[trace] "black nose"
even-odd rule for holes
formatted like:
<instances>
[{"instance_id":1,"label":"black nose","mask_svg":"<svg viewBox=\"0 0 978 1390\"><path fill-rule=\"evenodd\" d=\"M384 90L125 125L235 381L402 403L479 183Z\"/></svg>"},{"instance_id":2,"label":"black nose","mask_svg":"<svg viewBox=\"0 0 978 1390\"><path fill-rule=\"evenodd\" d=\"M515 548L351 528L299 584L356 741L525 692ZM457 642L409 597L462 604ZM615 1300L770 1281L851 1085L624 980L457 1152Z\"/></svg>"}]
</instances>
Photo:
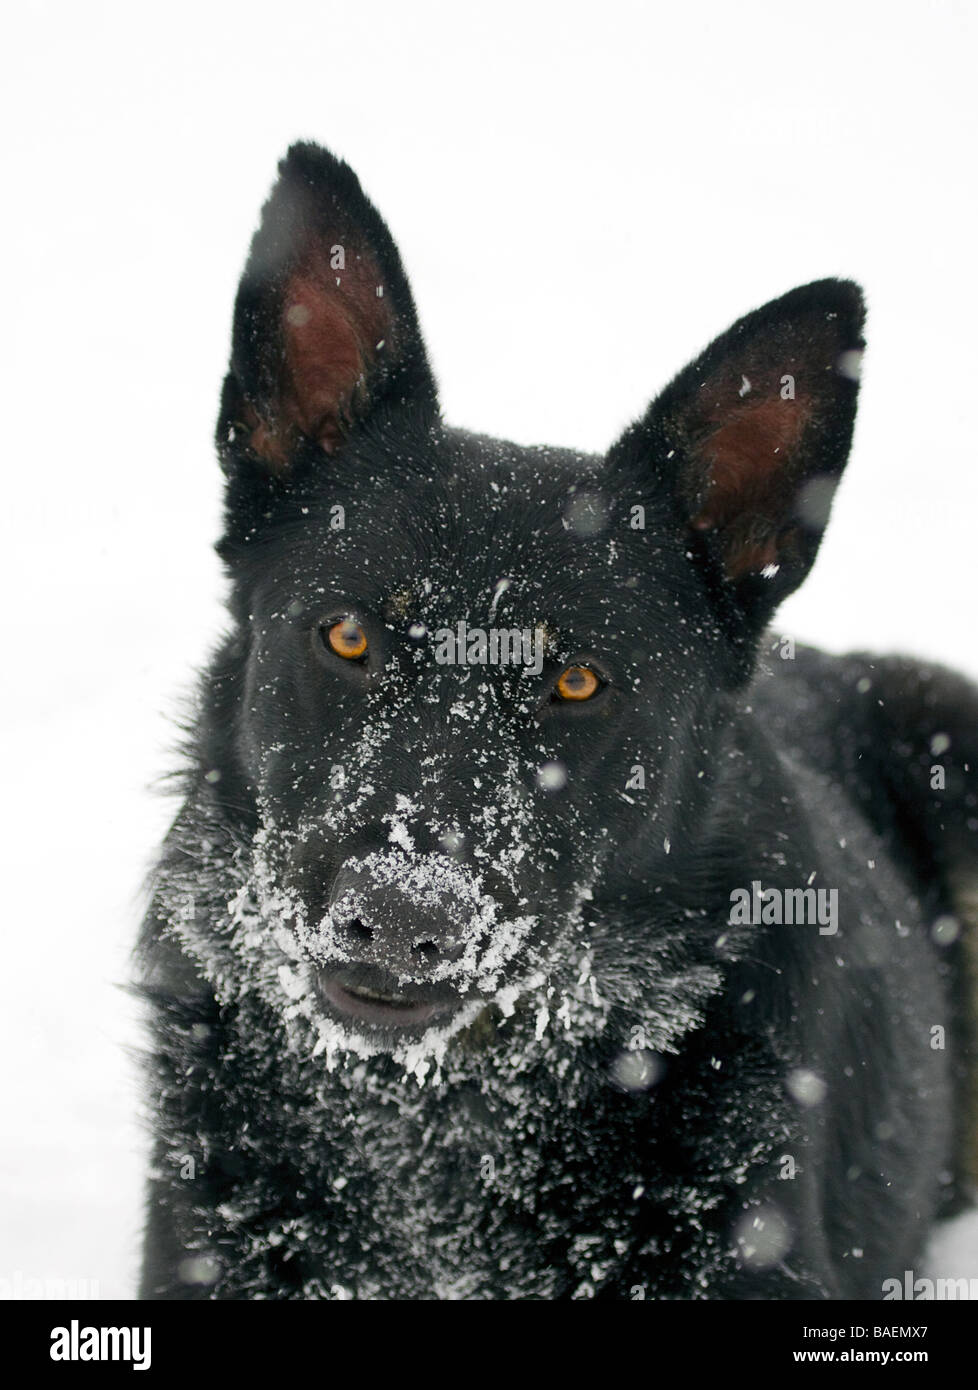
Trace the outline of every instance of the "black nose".
<instances>
[{"instance_id":1,"label":"black nose","mask_svg":"<svg viewBox=\"0 0 978 1390\"><path fill-rule=\"evenodd\" d=\"M347 948L352 960L359 964L378 967L404 980L423 982L431 979L438 965L458 961L464 953L463 925L438 902L436 891L426 895L423 906L392 883L379 883L355 860L348 860L337 873L330 897L330 907L336 939Z\"/></svg>"}]
</instances>

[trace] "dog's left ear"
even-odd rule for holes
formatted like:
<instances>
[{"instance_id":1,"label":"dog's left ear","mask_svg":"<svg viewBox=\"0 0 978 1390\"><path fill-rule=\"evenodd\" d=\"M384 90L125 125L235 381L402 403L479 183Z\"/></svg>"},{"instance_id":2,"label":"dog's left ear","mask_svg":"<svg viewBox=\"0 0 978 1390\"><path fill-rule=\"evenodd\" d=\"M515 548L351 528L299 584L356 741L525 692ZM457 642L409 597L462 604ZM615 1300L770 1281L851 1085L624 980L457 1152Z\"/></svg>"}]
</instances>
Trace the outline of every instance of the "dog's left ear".
<instances>
[{"instance_id":1,"label":"dog's left ear","mask_svg":"<svg viewBox=\"0 0 978 1390\"><path fill-rule=\"evenodd\" d=\"M429 420L437 412L436 387L425 352L411 291L395 244L383 219L364 194L352 169L323 148L307 143L293 145L279 166L279 177L266 204L239 287L235 305L230 370L225 381L217 433L218 450L226 471L246 462L269 477L288 478L302 457L318 463L341 448L356 429L390 408L404 407Z\"/></svg>"},{"instance_id":2,"label":"dog's left ear","mask_svg":"<svg viewBox=\"0 0 978 1390\"><path fill-rule=\"evenodd\" d=\"M828 518L832 497L847 459L855 416L864 311L860 288L851 282L828 279L799 288L738 321L667 387L640 422L630 428L608 456L611 466L627 470L639 492L646 488L654 472L656 493L665 485L688 553L721 610L727 630L740 647L751 646L779 602L802 582L813 562Z\"/></svg>"}]
</instances>

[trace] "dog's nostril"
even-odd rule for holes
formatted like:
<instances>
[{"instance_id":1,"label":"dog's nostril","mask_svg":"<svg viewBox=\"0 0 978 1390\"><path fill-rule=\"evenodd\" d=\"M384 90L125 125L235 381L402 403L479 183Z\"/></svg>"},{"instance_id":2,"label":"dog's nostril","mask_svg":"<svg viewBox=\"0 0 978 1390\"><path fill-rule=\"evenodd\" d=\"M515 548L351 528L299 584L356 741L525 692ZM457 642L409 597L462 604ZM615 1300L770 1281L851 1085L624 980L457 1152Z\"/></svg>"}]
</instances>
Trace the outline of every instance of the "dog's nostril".
<instances>
[{"instance_id":1,"label":"dog's nostril","mask_svg":"<svg viewBox=\"0 0 978 1390\"><path fill-rule=\"evenodd\" d=\"M414 951L423 955L430 960L438 956L439 950L436 944L430 940L417 943L414 947Z\"/></svg>"},{"instance_id":2,"label":"dog's nostril","mask_svg":"<svg viewBox=\"0 0 978 1390\"><path fill-rule=\"evenodd\" d=\"M357 939L363 941L373 940L374 932L372 928L366 925L359 919L355 919L346 924L346 930Z\"/></svg>"}]
</instances>

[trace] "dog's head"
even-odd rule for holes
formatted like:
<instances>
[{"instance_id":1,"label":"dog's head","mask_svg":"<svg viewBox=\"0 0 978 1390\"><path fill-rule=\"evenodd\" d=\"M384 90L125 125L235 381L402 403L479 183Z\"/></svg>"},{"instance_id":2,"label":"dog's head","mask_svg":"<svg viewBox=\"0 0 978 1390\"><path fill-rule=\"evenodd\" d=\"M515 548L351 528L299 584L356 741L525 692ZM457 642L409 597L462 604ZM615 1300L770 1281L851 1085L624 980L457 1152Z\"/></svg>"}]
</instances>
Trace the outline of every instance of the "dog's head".
<instances>
[{"instance_id":1,"label":"dog's head","mask_svg":"<svg viewBox=\"0 0 978 1390\"><path fill-rule=\"evenodd\" d=\"M262 219L239 290L217 438L228 485L223 555L231 576L238 675L222 732L234 772L214 794L251 811L262 913L289 931L324 1019L381 1042L456 1026L494 1000L506 1011L531 981L544 990L560 940L586 956L595 904L651 901L674 848L693 839L712 777L713 729L727 693L747 680L766 619L812 565L847 453L854 415L863 308L853 284L827 280L795 291L742 320L683 371L603 458L514 445L445 427L406 277L390 234L348 167L312 145L290 151Z\"/></svg>"}]
</instances>

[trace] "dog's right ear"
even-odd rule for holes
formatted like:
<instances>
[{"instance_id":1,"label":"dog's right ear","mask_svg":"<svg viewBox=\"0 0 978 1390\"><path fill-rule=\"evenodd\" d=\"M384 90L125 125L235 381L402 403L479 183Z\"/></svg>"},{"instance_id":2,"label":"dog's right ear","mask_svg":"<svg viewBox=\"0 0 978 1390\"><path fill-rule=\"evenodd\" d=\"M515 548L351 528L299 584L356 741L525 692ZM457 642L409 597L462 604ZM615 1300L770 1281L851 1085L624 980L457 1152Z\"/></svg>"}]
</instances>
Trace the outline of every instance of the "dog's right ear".
<instances>
[{"instance_id":1,"label":"dog's right ear","mask_svg":"<svg viewBox=\"0 0 978 1390\"><path fill-rule=\"evenodd\" d=\"M239 458L278 477L290 474L300 454L335 454L354 430L385 405L403 405L431 419L436 411L436 388L425 353L411 292L393 238L349 167L322 148L306 143L293 145L279 166L279 178L265 206L235 303L230 369L224 385L217 435L219 454L227 472Z\"/></svg>"},{"instance_id":2,"label":"dog's right ear","mask_svg":"<svg viewBox=\"0 0 978 1390\"><path fill-rule=\"evenodd\" d=\"M609 464L641 492L665 494L687 558L705 586L735 657L738 680L749 672L760 633L779 603L803 581L815 558L828 520L832 497L846 463L855 419L864 314L862 294L853 282L827 279L796 289L741 319L677 376L610 452Z\"/></svg>"}]
</instances>

